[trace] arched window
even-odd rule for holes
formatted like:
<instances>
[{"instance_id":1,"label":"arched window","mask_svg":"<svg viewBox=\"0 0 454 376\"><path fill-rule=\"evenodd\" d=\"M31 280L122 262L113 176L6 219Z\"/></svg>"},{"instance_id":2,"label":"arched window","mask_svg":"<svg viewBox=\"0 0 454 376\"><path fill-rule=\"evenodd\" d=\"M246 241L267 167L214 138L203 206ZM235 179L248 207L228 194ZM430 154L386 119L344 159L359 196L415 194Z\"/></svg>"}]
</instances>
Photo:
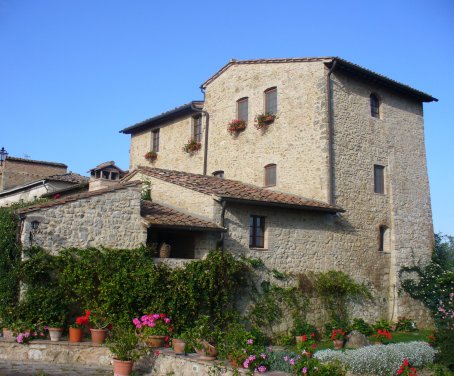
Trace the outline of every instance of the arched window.
<instances>
[{"instance_id":1,"label":"arched window","mask_svg":"<svg viewBox=\"0 0 454 376\"><path fill-rule=\"evenodd\" d=\"M265 91L265 113L274 114L278 113L277 112L277 87L273 87L266 90Z\"/></svg>"},{"instance_id":2,"label":"arched window","mask_svg":"<svg viewBox=\"0 0 454 376\"><path fill-rule=\"evenodd\" d=\"M370 102L371 116L376 118L380 118L380 104L378 96L376 94L372 93L371 95L370 93Z\"/></svg>"},{"instance_id":3,"label":"arched window","mask_svg":"<svg viewBox=\"0 0 454 376\"><path fill-rule=\"evenodd\" d=\"M269 164L264 167L265 172L264 183L265 187L275 186L276 184L277 177L276 168L276 164Z\"/></svg>"}]
</instances>

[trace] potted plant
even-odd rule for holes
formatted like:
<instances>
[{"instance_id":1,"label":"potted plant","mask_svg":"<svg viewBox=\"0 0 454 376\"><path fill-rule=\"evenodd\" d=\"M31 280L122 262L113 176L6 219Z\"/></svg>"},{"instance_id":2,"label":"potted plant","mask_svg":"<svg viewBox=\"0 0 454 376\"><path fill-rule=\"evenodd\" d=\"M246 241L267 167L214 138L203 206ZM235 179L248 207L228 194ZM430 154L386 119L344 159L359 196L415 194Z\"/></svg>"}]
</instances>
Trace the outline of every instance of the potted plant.
<instances>
[{"instance_id":1,"label":"potted plant","mask_svg":"<svg viewBox=\"0 0 454 376\"><path fill-rule=\"evenodd\" d=\"M255 338L251 332L247 331L241 323L231 323L226 328L222 337L222 340L218 341L217 349L221 357L227 358L232 366L236 367L241 366L246 359L248 355L254 352L255 342Z\"/></svg>"},{"instance_id":2,"label":"potted plant","mask_svg":"<svg viewBox=\"0 0 454 376\"><path fill-rule=\"evenodd\" d=\"M276 120L276 116L275 114L267 113L262 113L264 114L260 114L256 115L255 120L255 127L258 129L265 129Z\"/></svg>"},{"instance_id":3,"label":"potted plant","mask_svg":"<svg viewBox=\"0 0 454 376\"><path fill-rule=\"evenodd\" d=\"M333 329L331 335L331 339L333 342L334 348L337 350L342 349L343 345L344 345L344 341L346 334L347 333L343 330L339 328L340 329Z\"/></svg>"},{"instance_id":4,"label":"potted plant","mask_svg":"<svg viewBox=\"0 0 454 376\"><path fill-rule=\"evenodd\" d=\"M139 338L133 329L129 328L115 327L112 333L111 338L107 339L106 344L109 349L114 356L113 360L114 376L129 376L132 372L134 362L142 355L142 351L139 347Z\"/></svg>"},{"instance_id":5,"label":"potted plant","mask_svg":"<svg viewBox=\"0 0 454 376\"><path fill-rule=\"evenodd\" d=\"M186 342L185 338L182 338L185 336L181 336L178 338L172 338L172 346L174 350L175 354L180 355L185 355L186 353Z\"/></svg>"},{"instance_id":6,"label":"potted plant","mask_svg":"<svg viewBox=\"0 0 454 376\"><path fill-rule=\"evenodd\" d=\"M55 342L60 341L63 333L64 323L64 318L60 319L62 320L57 320L49 322L47 326L47 329L49 333L50 339L51 341Z\"/></svg>"},{"instance_id":7,"label":"potted plant","mask_svg":"<svg viewBox=\"0 0 454 376\"><path fill-rule=\"evenodd\" d=\"M105 312L98 308L98 309L91 310L89 317L90 331L91 333L92 343L97 344L101 344L105 341L108 331L108 327L110 324L109 318Z\"/></svg>"},{"instance_id":8,"label":"potted plant","mask_svg":"<svg viewBox=\"0 0 454 376\"><path fill-rule=\"evenodd\" d=\"M244 120L234 119L228 123L228 127L227 128L228 132L232 135L238 134L240 132L245 130L247 125L246 126L246 122Z\"/></svg>"},{"instance_id":9,"label":"potted plant","mask_svg":"<svg viewBox=\"0 0 454 376\"><path fill-rule=\"evenodd\" d=\"M215 346L221 336L221 332L217 328L213 326L208 316L201 316L196 322L194 328L188 329L185 333L185 337L187 341L187 346L194 348L196 352L200 357L201 360L215 360L218 354L218 352Z\"/></svg>"},{"instance_id":10,"label":"potted plant","mask_svg":"<svg viewBox=\"0 0 454 376\"><path fill-rule=\"evenodd\" d=\"M69 331L69 342L82 342L83 330L84 327L88 325L89 321L90 312L88 309L85 314L85 316L80 316L76 318L74 323L70 326Z\"/></svg>"},{"instance_id":11,"label":"potted plant","mask_svg":"<svg viewBox=\"0 0 454 376\"><path fill-rule=\"evenodd\" d=\"M188 143L185 144L183 148L183 151L187 153L192 155L193 154L199 150L201 149L201 143L196 141L197 140L189 140Z\"/></svg>"},{"instance_id":12,"label":"potted plant","mask_svg":"<svg viewBox=\"0 0 454 376\"><path fill-rule=\"evenodd\" d=\"M164 347L165 343L169 340L169 336L173 330L170 325L171 319L162 313L156 313L154 314L144 315L139 318L134 318L133 322L139 335L148 346L153 348Z\"/></svg>"},{"instance_id":13,"label":"potted plant","mask_svg":"<svg viewBox=\"0 0 454 376\"><path fill-rule=\"evenodd\" d=\"M148 152L144 155L145 159L146 159L151 162L153 162L157 159L158 155L157 152L153 151L150 151Z\"/></svg>"}]
</instances>

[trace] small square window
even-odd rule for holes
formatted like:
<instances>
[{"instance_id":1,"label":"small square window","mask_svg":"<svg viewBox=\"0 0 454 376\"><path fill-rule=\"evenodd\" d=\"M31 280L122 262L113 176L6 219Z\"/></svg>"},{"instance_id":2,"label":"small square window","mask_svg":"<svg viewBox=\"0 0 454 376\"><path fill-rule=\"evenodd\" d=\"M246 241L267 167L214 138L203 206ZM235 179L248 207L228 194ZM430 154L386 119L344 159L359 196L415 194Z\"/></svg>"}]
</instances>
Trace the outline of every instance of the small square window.
<instances>
[{"instance_id":1,"label":"small square window","mask_svg":"<svg viewBox=\"0 0 454 376\"><path fill-rule=\"evenodd\" d=\"M249 240L249 248L264 248L265 244L265 217L255 215L251 215L249 218L250 233Z\"/></svg>"},{"instance_id":2,"label":"small square window","mask_svg":"<svg viewBox=\"0 0 454 376\"><path fill-rule=\"evenodd\" d=\"M384 166L378 165L374 165L374 192L377 193L383 194L385 193L384 172Z\"/></svg>"}]
</instances>

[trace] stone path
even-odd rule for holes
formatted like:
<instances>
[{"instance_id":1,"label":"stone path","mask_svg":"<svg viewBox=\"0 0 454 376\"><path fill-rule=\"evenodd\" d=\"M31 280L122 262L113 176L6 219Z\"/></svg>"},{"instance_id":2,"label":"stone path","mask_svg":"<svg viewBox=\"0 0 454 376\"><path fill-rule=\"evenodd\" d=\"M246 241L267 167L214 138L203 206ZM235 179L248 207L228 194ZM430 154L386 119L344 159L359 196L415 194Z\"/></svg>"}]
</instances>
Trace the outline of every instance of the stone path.
<instances>
[{"instance_id":1,"label":"stone path","mask_svg":"<svg viewBox=\"0 0 454 376\"><path fill-rule=\"evenodd\" d=\"M87 376L112 376L113 373L111 368L101 368L89 367L71 364L66 365L62 364L49 364L36 362L0 361L0 376L78 376L82 375Z\"/></svg>"}]
</instances>

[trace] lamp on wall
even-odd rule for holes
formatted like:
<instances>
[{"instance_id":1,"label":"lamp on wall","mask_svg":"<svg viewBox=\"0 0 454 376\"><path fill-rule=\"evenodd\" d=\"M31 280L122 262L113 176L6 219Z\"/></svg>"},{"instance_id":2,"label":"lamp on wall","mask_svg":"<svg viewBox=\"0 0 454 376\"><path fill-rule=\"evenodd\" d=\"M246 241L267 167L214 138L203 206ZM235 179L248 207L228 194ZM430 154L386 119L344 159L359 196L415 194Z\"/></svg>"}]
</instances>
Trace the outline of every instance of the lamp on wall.
<instances>
[{"instance_id":1,"label":"lamp on wall","mask_svg":"<svg viewBox=\"0 0 454 376\"><path fill-rule=\"evenodd\" d=\"M7 155L8 157L8 152L6 151L4 147L3 146L0 150L0 165L3 165L3 161L6 160Z\"/></svg>"}]
</instances>

